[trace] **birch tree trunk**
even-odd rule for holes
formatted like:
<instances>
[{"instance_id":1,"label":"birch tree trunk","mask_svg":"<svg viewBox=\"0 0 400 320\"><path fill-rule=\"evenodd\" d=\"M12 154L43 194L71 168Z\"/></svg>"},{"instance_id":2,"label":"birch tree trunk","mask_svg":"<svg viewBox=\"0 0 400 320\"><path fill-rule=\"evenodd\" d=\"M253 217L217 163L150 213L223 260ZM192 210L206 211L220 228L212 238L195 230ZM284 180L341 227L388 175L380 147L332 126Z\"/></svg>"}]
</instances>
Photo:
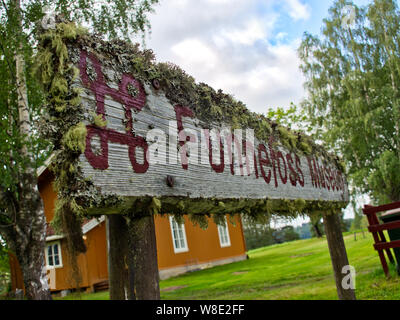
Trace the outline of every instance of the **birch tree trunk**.
<instances>
[{"instance_id":1,"label":"birch tree trunk","mask_svg":"<svg viewBox=\"0 0 400 320\"><path fill-rule=\"evenodd\" d=\"M23 46L21 42L15 56L16 70L16 81L18 101L19 123L19 132L24 142L20 150L20 154L25 160L25 165L21 172L18 180L19 198L17 199L18 209L15 219L13 248L18 260L23 274L25 290L26 295L28 299L39 300L51 299L46 273L44 254L46 233L46 220L42 200L39 193L33 155L28 146L28 138L31 133L30 118L27 94L27 87L25 75L25 62L23 54ZM19 20L18 27L22 35L22 26L20 12L20 1L16 0L15 5L18 12Z\"/></svg>"}]
</instances>

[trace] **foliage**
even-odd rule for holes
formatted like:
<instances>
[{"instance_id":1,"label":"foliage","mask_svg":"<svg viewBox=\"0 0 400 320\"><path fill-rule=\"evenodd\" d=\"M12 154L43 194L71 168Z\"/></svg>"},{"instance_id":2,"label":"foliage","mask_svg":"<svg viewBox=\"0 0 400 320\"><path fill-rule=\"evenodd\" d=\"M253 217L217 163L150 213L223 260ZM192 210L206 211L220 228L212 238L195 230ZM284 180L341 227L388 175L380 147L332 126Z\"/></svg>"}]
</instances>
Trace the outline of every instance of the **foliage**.
<instances>
[{"instance_id":1,"label":"foliage","mask_svg":"<svg viewBox=\"0 0 400 320\"><path fill-rule=\"evenodd\" d=\"M6 244L0 237L0 294L4 291L6 291L8 286L9 280L10 270L9 261L8 250L6 246Z\"/></svg>"},{"instance_id":2,"label":"foliage","mask_svg":"<svg viewBox=\"0 0 400 320\"><path fill-rule=\"evenodd\" d=\"M298 52L302 62L301 68L306 78L305 87L309 94L302 104L319 139L323 140L332 150L341 154L347 165L349 178L359 193L368 193L378 203L400 200L400 95L399 91L400 79L400 46L397 38L400 31L399 9L395 0L375 0L365 7L358 7L350 1L337 0L329 10L330 16L325 18L320 37L306 33ZM343 9L348 4L355 8L355 24L350 28L344 28L342 24L343 18Z\"/></svg>"},{"instance_id":3,"label":"foliage","mask_svg":"<svg viewBox=\"0 0 400 320\"><path fill-rule=\"evenodd\" d=\"M302 239L310 239L312 237L311 234L310 227L310 223L302 223L302 225L300 226L295 227L295 231L299 234L301 240Z\"/></svg>"},{"instance_id":4,"label":"foliage","mask_svg":"<svg viewBox=\"0 0 400 320\"><path fill-rule=\"evenodd\" d=\"M271 227L270 221L271 217L269 216L264 216L265 218L263 221L259 219L255 220L248 216L242 214L242 218L244 237L246 242L246 246L247 250L257 249L258 248L291 241L300 239L300 236L293 226L288 225L280 228L275 229Z\"/></svg>"},{"instance_id":5,"label":"foliage","mask_svg":"<svg viewBox=\"0 0 400 320\"><path fill-rule=\"evenodd\" d=\"M351 232L352 231L360 230L362 227L362 220L364 216L362 212L362 209L357 207L357 205L355 199L353 199L355 198L351 199L351 203L354 215L354 219L350 228Z\"/></svg>"},{"instance_id":6,"label":"foliage","mask_svg":"<svg viewBox=\"0 0 400 320\"><path fill-rule=\"evenodd\" d=\"M5 242L0 238L0 273L10 272L9 271L9 262L8 253L8 249Z\"/></svg>"},{"instance_id":7,"label":"foliage","mask_svg":"<svg viewBox=\"0 0 400 320\"><path fill-rule=\"evenodd\" d=\"M269 219L263 222L259 221L255 221L251 219L246 215L242 215L243 231L247 250L250 250L271 245L275 243L273 235L273 229L271 228Z\"/></svg>"},{"instance_id":8,"label":"foliage","mask_svg":"<svg viewBox=\"0 0 400 320\"><path fill-rule=\"evenodd\" d=\"M269 108L267 112L267 117L273 121L279 124L288 128L292 128L296 130L301 130L306 132L309 134L313 134L313 129L310 124L308 118L303 109L299 108L292 102L288 108L277 107L279 108Z\"/></svg>"},{"instance_id":9,"label":"foliage","mask_svg":"<svg viewBox=\"0 0 400 320\"><path fill-rule=\"evenodd\" d=\"M300 239L300 235L296 232L293 226L289 225L276 230L273 232L273 236L275 241L275 243L282 243L289 242Z\"/></svg>"},{"instance_id":10,"label":"foliage","mask_svg":"<svg viewBox=\"0 0 400 320\"><path fill-rule=\"evenodd\" d=\"M321 238L325 233L324 226L322 220L322 214L314 214L316 215L311 215L309 216L310 220L310 230L312 237L316 237Z\"/></svg>"},{"instance_id":11,"label":"foliage","mask_svg":"<svg viewBox=\"0 0 400 320\"><path fill-rule=\"evenodd\" d=\"M16 196L18 191L17 183L20 179L26 167L31 166L37 168L42 165L48 154L49 144L38 136L38 130L33 130L28 137L19 134L18 121L19 117L17 105L17 89L16 85L14 53L16 49L14 25L5 21L5 17L0 15L0 124L0 160L2 164L0 167L0 192L8 191ZM26 59L26 80L28 92L29 105L28 105L30 116L33 124L37 124L41 113L41 105L43 96L37 83L31 73L33 63L30 58L33 54L33 49L27 46L24 49L24 55ZM24 158L20 151L23 144L27 146L29 153L33 155L33 158ZM5 208L0 203L0 212L4 212Z\"/></svg>"}]
</instances>

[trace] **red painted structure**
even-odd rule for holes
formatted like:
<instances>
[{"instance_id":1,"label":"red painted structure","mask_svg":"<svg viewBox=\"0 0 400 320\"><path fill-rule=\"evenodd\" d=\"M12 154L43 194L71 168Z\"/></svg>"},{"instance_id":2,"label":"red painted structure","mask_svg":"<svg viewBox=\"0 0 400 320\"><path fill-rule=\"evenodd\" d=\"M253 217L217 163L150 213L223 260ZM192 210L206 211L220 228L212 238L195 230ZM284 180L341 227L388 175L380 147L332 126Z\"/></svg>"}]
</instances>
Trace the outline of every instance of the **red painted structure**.
<instances>
[{"instance_id":1,"label":"red painted structure","mask_svg":"<svg viewBox=\"0 0 400 320\"><path fill-rule=\"evenodd\" d=\"M394 203L388 204L380 206L373 206L367 205L363 207L363 212L367 217L369 224L368 230L372 233L375 242L374 247L378 252L381 263L384 271L387 277L389 277L389 270L388 266L384 252L386 251L386 253L389 259L390 263L395 263L392 253L390 249L396 248L400 248L400 240L390 241L392 242L387 242L383 231L387 230L400 229L400 221L397 221L385 223L380 223L377 216L377 213L400 208L400 202L396 202Z\"/></svg>"}]
</instances>

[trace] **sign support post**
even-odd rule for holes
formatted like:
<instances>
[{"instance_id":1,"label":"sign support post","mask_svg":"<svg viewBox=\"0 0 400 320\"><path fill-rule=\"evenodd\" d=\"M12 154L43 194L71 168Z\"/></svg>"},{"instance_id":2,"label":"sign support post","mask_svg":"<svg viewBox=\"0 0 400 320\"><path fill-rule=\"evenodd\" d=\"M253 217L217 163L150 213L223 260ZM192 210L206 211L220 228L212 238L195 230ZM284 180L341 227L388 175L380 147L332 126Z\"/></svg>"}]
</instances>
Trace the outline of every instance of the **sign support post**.
<instances>
[{"instance_id":1,"label":"sign support post","mask_svg":"<svg viewBox=\"0 0 400 320\"><path fill-rule=\"evenodd\" d=\"M331 258L334 274L337 290L339 300L356 300L355 292L354 287L351 286L347 287L348 283L344 277L349 277L348 271L350 270L345 271L344 267L349 266L349 263L346 250L341 228L339 214L335 213L327 214L329 213L324 213L323 218L327 240ZM352 279L353 282L356 279Z\"/></svg>"},{"instance_id":2,"label":"sign support post","mask_svg":"<svg viewBox=\"0 0 400 320\"><path fill-rule=\"evenodd\" d=\"M157 251L154 218L152 215L147 215L140 217L128 217L127 221L129 236L129 249L133 254L133 269L135 273L134 286L135 284L135 298L139 300L159 300L160 298L159 277Z\"/></svg>"}]
</instances>

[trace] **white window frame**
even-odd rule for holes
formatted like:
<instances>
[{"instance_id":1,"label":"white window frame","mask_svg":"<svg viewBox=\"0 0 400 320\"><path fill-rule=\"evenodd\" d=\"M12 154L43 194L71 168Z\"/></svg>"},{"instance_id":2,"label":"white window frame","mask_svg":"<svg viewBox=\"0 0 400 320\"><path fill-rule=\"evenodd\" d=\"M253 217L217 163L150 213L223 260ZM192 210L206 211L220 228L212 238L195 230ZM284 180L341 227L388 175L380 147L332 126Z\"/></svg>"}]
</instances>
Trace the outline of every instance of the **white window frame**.
<instances>
[{"instance_id":1,"label":"white window frame","mask_svg":"<svg viewBox=\"0 0 400 320\"><path fill-rule=\"evenodd\" d=\"M224 221L224 225L217 225L219 239L221 248L230 247L231 245L229 230L226 217L225 217ZM226 241L222 241L225 240L223 234L225 230L226 236Z\"/></svg>"},{"instance_id":2,"label":"white window frame","mask_svg":"<svg viewBox=\"0 0 400 320\"><path fill-rule=\"evenodd\" d=\"M177 223L173 216L169 216L170 225L172 240L174 251L176 253L180 253L187 252L189 251L186 234L185 227L184 223L180 224ZM174 233L174 224L181 228L183 236L184 246L182 247L177 247L176 244Z\"/></svg>"},{"instance_id":3,"label":"white window frame","mask_svg":"<svg viewBox=\"0 0 400 320\"><path fill-rule=\"evenodd\" d=\"M45 254L46 267L47 269L51 269L62 268L63 266L62 258L61 245L60 241L58 241L56 242L46 243ZM50 265L49 262L48 249L51 245L52 247L52 251L54 245L56 245L58 246L58 250L59 264L55 265L54 264L54 251L53 254L53 265Z\"/></svg>"}]
</instances>

